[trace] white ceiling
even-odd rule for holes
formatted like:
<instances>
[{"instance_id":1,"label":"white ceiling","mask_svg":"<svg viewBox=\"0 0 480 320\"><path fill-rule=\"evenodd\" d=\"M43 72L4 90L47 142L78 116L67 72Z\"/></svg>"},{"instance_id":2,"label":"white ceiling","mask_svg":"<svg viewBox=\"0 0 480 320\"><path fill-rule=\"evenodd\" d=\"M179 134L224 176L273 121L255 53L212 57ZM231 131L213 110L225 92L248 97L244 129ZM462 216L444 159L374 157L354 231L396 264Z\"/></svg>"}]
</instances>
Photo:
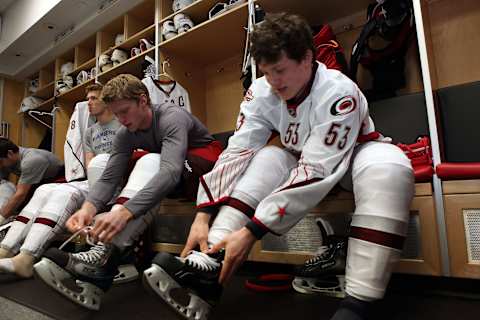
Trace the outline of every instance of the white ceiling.
<instances>
[{"instance_id":1,"label":"white ceiling","mask_svg":"<svg viewBox=\"0 0 480 320\"><path fill-rule=\"evenodd\" d=\"M58 56L93 34L103 26L107 24L144 0L113 0L112 4L100 12L100 6L108 2L107 0L62 0L27 30L12 41L0 54L0 76L15 78L19 80L24 79L45 65L51 62ZM59 41L54 40L60 34L73 26L73 32ZM14 2L14 0L0 0L2 7L8 2ZM3 29L2 33L10 31Z\"/></svg>"}]
</instances>

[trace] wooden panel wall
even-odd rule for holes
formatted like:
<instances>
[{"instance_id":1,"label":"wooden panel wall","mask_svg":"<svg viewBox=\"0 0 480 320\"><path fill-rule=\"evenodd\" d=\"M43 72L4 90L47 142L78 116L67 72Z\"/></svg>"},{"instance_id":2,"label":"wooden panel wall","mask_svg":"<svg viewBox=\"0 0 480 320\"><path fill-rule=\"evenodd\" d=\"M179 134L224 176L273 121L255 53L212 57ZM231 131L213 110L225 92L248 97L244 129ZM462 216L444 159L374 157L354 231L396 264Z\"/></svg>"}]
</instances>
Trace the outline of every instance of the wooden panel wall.
<instances>
[{"instance_id":1,"label":"wooden panel wall","mask_svg":"<svg viewBox=\"0 0 480 320\"><path fill-rule=\"evenodd\" d=\"M477 55L480 49L480 2L477 0L442 0L429 3L430 32L431 32L433 51L438 83L438 87L434 89L480 80L480 60Z\"/></svg>"},{"instance_id":2,"label":"wooden panel wall","mask_svg":"<svg viewBox=\"0 0 480 320\"><path fill-rule=\"evenodd\" d=\"M17 112L20 106L22 99L24 95L24 87L23 83L8 79L5 79L4 84L4 88L3 95L4 93L3 104L3 112L2 119L10 124L10 139L17 144L21 144L21 136L22 120Z\"/></svg>"}]
</instances>

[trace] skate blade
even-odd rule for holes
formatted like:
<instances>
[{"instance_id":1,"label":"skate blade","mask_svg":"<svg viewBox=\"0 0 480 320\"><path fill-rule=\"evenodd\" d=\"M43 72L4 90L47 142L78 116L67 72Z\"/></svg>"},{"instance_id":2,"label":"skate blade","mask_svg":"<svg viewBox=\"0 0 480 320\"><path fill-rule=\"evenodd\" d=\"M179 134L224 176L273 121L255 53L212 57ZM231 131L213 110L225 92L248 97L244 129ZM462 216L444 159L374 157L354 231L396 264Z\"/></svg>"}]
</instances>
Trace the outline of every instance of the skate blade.
<instances>
[{"instance_id":1,"label":"skate blade","mask_svg":"<svg viewBox=\"0 0 480 320\"><path fill-rule=\"evenodd\" d=\"M189 292L190 300L187 306L177 303L174 298L170 294L170 292L175 289L181 289L183 288L158 265L152 264L152 266L144 271L143 282L144 282L144 286L157 295L165 302L179 313L183 318L191 320L207 320L211 310L211 306L201 298Z\"/></svg>"},{"instance_id":2,"label":"skate blade","mask_svg":"<svg viewBox=\"0 0 480 320\"><path fill-rule=\"evenodd\" d=\"M125 264L127 265L122 265L118 267L118 272L115 276L113 282L115 284L121 284L130 282L135 280L139 278L139 274L135 266L131 264Z\"/></svg>"},{"instance_id":3,"label":"skate blade","mask_svg":"<svg viewBox=\"0 0 480 320\"><path fill-rule=\"evenodd\" d=\"M345 298L346 295L345 290L345 276L336 276L338 282L327 282L323 281L319 287L318 282L322 280L316 279L299 277L295 277L292 282L292 286L294 289L296 291L303 294L319 294L339 298Z\"/></svg>"},{"instance_id":4,"label":"skate blade","mask_svg":"<svg viewBox=\"0 0 480 320\"><path fill-rule=\"evenodd\" d=\"M90 283L77 280L75 282L78 287L81 288L81 292L76 292L64 285L63 280L72 279L72 275L47 258L42 258L39 262L34 265L34 274L40 279L56 291L82 307L96 311L100 310L101 298L104 293L102 290Z\"/></svg>"}]
</instances>

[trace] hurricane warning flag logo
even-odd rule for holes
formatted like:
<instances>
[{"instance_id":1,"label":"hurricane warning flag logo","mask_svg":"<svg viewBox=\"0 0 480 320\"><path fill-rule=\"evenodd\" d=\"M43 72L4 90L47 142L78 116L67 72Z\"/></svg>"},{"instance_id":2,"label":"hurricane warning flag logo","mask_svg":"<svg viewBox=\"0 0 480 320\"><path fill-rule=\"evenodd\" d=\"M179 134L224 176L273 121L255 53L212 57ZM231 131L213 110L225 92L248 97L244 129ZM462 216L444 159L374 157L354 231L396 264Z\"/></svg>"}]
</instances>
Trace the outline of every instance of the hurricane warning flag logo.
<instances>
[{"instance_id":1,"label":"hurricane warning flag logo","mask_svg":"<svg viewBox=\"0 0 480 320\"><path fill-rule=\"evenodd\" d=\"M335 116L340 115L344 115L353 112L356 108L356 100L351 96L346 96L341 98L334 102L330 110L331 114Z\"/></svg>"}]
</instances>

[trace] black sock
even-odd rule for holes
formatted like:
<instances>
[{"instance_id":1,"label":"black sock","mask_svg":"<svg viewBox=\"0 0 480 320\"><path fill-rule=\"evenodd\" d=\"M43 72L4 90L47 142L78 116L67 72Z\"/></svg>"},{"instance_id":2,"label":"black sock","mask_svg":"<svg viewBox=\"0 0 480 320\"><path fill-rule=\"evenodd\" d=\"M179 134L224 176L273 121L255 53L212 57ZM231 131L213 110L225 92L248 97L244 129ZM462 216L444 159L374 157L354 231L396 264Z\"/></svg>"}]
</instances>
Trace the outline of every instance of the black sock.
<instances>
[{"instance_id":1,"label":"black sock","mask_svg":"<svg viewBox=\"0 0 480 320\"><path fill-rule=\"evenodd\" d=\"M368 319L368 310L371 303L369 302L363 301L348 295L341 303L338 310L330 320L364 320Z\"/></svg>"}]
</instances>

